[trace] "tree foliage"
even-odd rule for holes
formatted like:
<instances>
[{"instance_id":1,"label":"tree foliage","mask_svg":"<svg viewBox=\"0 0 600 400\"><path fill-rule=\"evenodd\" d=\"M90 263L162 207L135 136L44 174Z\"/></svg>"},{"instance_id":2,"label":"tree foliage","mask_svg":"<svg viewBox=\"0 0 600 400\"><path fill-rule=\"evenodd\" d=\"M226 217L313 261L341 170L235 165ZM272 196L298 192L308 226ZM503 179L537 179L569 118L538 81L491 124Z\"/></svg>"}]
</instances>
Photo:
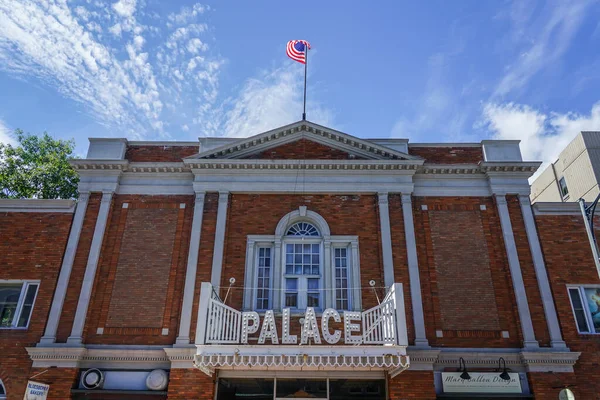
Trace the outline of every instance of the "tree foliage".
<instances>
[{"instance_id":1,"label":"tree foliage","mask_svg":"<svg viewBox=\"0 0 600 400\"><path fill-rule=\"evenodd\" d=\"M25 133L18 128L15 132L18 142L16 146L0 143L0 198L8 198L17 199L26 198L49 199L68 199L77 197L77 186L79 179L77 174L70 165L68 161L72 156L75 144L73 140L66 141L53 139L48 133L38 136Z\"/></svg>"}]
</instances>

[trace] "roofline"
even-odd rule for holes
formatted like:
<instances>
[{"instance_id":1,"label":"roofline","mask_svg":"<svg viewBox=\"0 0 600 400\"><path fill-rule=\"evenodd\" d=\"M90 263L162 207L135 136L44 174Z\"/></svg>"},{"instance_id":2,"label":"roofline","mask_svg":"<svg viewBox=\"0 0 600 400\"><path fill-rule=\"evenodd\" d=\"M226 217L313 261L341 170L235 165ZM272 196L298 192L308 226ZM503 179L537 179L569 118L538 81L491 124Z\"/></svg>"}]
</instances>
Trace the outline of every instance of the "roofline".
<instances>
[{"instance_id":1,"label":"roofline","mask_svg":"<svg viewBox=\"0 0 600 400\"><path fill-rule=\"evenodd\" d=\"M460 147L466 147L481 148L483 144L479 143L408 143L408 147Z\"/></svg>"},{"instance_id":2,"label":"roofline","mask_svg":"<svg viewBox=\"0 0 600 400\"><path fill-rule=\"evenodd\" d=\"M535 215L576 215L581 216L581 209L579 203L575 202L536 202L532 205Z\"/></svg>"},{"instance_id":3,"label":"roofline","mask_svg":"<svg viewBox=\"0 0 600 400\"><path fill-rule=\"evenodd\" d=\"M7 212L25 212L48 213L74 213L76 201L71 199L0 199L0 213Z\"/></svg>"},{"instance_id":4,"label":"roofline","mask_svg":"<svg viewBox=\"0 0 600 400\"><path fill-rule=\"evenodd\" d=\"M127 146L172 146L170 147L179 146L199 146L200 142L198 141L129 141Z\"/></svg>"}]
</instances>

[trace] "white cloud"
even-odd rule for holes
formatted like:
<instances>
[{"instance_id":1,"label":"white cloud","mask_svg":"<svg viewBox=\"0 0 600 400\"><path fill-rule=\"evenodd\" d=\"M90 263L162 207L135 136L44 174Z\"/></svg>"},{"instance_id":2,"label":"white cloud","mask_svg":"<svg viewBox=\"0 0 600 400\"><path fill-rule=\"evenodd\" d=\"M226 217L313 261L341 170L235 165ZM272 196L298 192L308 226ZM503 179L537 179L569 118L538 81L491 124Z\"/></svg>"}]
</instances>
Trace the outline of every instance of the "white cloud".
<instances>
[{"instance_id":1,"label":"white cloud","mask_svg":"<svg viewBox=\"0 0 600 400\"><path fill-rule=\"evenodd\" d=\"M223 116L224 120L220 133L225 136L236 137L249 136L300 120L302 114L303 96L303 72L296 63L262 75L257 79L248 80L236 98L231 103L231 108ZM331 126L333 122L333 115L312 99L308 104L307 113L307 120L324 125Z\"/></svg>"},{"instance_id":2,"label":"white cloud","mask_svg":"<svg viewBox=\"0 0 600 400\"><path fill-rule=\"evenodd\" d=\"M186 47L189 52L193 54L196 54L201 51L206 51L209 47L199 39L198 38L194 38L190 40L189 40Z\"/></svg>"},{"instance_id":3,"label":"white cloud","mask_svg":"<svg viewBox=\"0 0 600 400\"><path fill-rule=\"evenodd\" d=\"M554 162L559 154L572 139L581 131L589 131L600 130L600 101L592 107L589 114L546 112L534 109L526 105L510 103L502 104L489 103L484 106L483 113L484 123L492 133L494 139L516 139L521 140L520 145L524 160L531 160L549 162Z\"/></svg>"},{"instance_id":4,"label":"white cloud","mask_svg":"<svg viewBox=\"0 0 600 400\"><path fill-rule=\"evenodd\" d=\"M186 124L185 124L181 126L182 131L187 132L189 131L189 126Z\"/></svg>"},{"instance_id":5,"label":"white cloud","mask_svg":"<svg viewBox=\"0 0 600 400\"><path fill-rule=\"evenodd\" d=\"M511 45L518 47L521 42L519 59L506 67L506 71L496 88L494 96L502 96L525 87L530 79L546 67L552 65L563 56L581 25L582 20L586 14L586 8L593 2L589 0L575 0L555 3L551 13L538 32L534 29L538 26L530 20L531 15L532 5L524 6L522 1L515 1L511 17L513 24L513 39L517 42Z\"/></svg>"},{"instance_id":6,"label":"white cloud","mask_svg":"<svg viewBox=\"0 0 600 400\"><path fill-rule=\"evenodd\" d=\"M168 19L171 23L174 23L179 25L184 24L190 22L195 19L198 15L203 14L205 11L210 10L210 7L204 5L197 3L191 7L182 7L179 13L173 13L169 14Z\"/></svg>"},{"instance_id":7,"label":"white cloud","mask_svg":"<svg viewBox=\"0 0 600 400\"><path fill-rule=\"evenodd\" d=\"M120 0L111 6L121 17L127 18L132 17L136 9L136 5L137 1L135 0Z\"/></svg>"},{"instance_id":8,"label":"white cloud","mask_svg":"<svg viewBox=\"0 0 600 400\"><path fill-rule=\"evenodd\" d=\"M16 145L18 143L12 135L12 130L8 128L8 127L4 122L4 121L0 119L0 143Z\"/></svg>"}]
</instances>

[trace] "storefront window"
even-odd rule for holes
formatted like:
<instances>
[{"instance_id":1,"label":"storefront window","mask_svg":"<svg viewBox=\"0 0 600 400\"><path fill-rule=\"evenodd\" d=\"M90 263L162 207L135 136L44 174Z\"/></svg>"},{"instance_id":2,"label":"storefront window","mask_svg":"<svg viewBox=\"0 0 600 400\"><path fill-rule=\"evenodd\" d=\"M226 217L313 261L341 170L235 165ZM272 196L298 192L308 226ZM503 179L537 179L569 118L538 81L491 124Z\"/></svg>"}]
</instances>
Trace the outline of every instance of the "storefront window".
<instances>
[{"instance_id":1,"label":"storefront window","mask_svg":"<svg viewBox=\"0 0 600 400\"><path fill-rule=\"evenodd\" d=\"M353 399L368 400L384 400L386 397L385 380L329 379L318 379L314 378L304 379L282 378L269 379L249 378L220 378L218 382L217 395L217 400L232 400L244 398L277 400L282 399L318 399L341 400Z\"/></svg>"},{"instance_id":2,"label":"storefront window","mask_svg":"<svg viewBox=\"0 0 600 400\"><path fill-rule=\"evenodd\" d=\"M219 380L217 392L217 400L233 400L243 398L251 398L257 400L273 400L274 396L274 379L234 378L236 379L221 378Z\"/></svg>"}]
</instances>

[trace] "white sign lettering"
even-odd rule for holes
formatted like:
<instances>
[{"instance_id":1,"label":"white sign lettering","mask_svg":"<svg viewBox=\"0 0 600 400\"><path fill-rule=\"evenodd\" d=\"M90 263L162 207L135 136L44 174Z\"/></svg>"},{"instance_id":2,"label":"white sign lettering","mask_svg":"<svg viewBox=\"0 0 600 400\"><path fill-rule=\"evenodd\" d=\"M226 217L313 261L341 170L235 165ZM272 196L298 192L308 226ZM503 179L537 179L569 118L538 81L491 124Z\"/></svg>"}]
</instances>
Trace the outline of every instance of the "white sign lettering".
<instances>
[{"instance_id":1,"label":"white sign lettering","mask_svg":"<svg viewBox=\"0 0 600 400\"><path fill-rule=\"evenodd\" d=\"M461 372L456 372L450 373L442 372L442 377L443 391L446 393L522 393L522 390L518 373L509 373L510 380L504 380L500 378L500 372L488 373L469 372L471 379L468 380L460 378Z\"/></svg>"},{"instance_id":2,"label":"white sign lettering","mask_svg":"<svg viewBox=\"0 0 600 400\"><path fill-rule=\"evenodd\" d=\"M24 400L46 400L47 396L50 386L47 384L32 381L28 381L26 391L24 396Z\"/></svg>"}]
</instances>

